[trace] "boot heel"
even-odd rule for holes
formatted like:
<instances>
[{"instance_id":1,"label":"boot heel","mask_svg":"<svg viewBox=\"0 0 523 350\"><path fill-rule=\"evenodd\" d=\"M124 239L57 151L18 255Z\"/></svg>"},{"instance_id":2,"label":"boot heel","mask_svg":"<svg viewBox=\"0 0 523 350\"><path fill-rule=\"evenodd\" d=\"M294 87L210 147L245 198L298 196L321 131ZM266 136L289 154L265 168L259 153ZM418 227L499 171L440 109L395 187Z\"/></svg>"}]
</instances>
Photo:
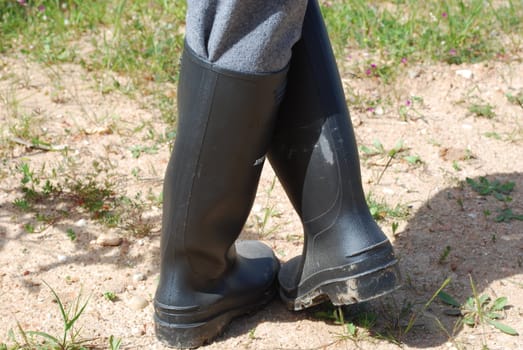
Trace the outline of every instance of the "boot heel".
<instances>
[{"instance_id":1,"label":"boot heel","mask_svg":"<svg viewBox=\"0 0 523 350\"><path fill-rule=\"evenodd\" d=\"M353 304L370 300L380 297L391 292L400 287L400 273L397 264L381 270L375 271L365 275L324 285L320 288L324 294L326 294L334 306Z\"/></svg>"},{"instance_id":2,"label":"boot heel","mask_svg":"<svg viewBox=\"0 0 523 350\"><path fill-rule=\"evenodd\" d=\"M401 277L399 269L397 265L393 265L361 275L323 284L306 293L290 299L283 290L280 290L280 296L286 305L288 309L298 311L324 302L328 300L335 306L348 305L371 300L382 296L392 292L401 286Z\"/></svg>"}]
</instances>

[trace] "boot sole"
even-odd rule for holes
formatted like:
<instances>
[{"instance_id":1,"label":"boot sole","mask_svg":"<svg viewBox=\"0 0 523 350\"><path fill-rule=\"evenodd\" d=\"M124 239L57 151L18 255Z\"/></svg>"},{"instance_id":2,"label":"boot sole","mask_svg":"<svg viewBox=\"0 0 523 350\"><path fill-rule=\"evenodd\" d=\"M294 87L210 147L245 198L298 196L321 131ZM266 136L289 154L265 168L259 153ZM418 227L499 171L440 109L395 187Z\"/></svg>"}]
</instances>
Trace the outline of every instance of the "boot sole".
<instances>
[{"instance_id":1,"label":"boot sole","mask_svg":"<svg viewBox=\"0 0 523 350\"><path fill-rule=\"evenodd\" d=\"M178 324L166 322L158 318L156 314L154 316L156 336L158 340L169 347L183 349L193 349L209 343L217 337L221 335L230 322L237 317L250 314L260 309L274 299L276 292L275 288L266 293L261 300L256 301L255 303L233 309L218 315L204 322Z\"/></svg>"},{"instance_id":2,"label":"boot sole","mask_svg":"<svg viewBox=\"0 0 523 350\"><path fill-rule=\"evenodd\" d=\"M330 280L305 293L294 298L289 298L286 294L284 290L280 289L280 296L289 310L299 311L324 302L328 300L335 306L354 304L374 299L390 293L397 289L401 286L401 276L396 262L388 266L356 276L351 276L334 280Z\"/></svg>"}]
</instances>

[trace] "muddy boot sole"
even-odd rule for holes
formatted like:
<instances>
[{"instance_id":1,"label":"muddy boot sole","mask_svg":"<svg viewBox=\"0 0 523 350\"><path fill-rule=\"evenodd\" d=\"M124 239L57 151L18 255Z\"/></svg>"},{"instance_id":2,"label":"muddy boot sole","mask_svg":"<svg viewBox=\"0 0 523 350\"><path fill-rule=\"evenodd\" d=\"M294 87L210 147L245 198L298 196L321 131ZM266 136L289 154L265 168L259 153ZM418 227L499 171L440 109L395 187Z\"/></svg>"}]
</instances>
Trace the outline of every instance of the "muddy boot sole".
<instances>
[{"instance_id":1,"label":"muddy boot sole","mask_svg":"<svg viewBox=\"0 0 523 350\"><path fill-rule=\"evenodd\" d=\"M356 276L351 276L334 280L329 280L306 292L302 293L295 297L289 297L283 289L280 289L280 296L289 310L299 311L325 302L329 300L335 306L347 305L359 303L367 301L383 296L392 292L401 286L401 275L398 267L395 263L390 266Z\"/></svg>"}]
</instances>

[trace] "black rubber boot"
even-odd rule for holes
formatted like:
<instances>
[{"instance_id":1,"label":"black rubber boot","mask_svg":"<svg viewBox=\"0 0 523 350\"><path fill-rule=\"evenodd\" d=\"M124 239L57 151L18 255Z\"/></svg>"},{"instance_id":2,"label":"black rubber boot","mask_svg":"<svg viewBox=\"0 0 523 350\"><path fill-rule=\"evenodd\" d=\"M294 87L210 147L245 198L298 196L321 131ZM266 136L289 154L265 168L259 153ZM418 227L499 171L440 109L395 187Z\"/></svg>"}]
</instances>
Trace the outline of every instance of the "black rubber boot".
<instances>
[{"instance_id":1,"label":"black rubber boot","mask_svg":"<svg viewBox=\"0 0 523 350\"><path fill-rule=\"evenodd\" d=\"M250 312L267 303L277 292L277 275L279 264L271 249L260 242L246 241L235 243L251 209L264 160L273 130L276 111L285 85L286 71L270 74L242 74L217 68L198 57L186 46L182 61L178 93L179 116L177 137L174 150L166 172L164 187L164 198L161 247L161 268L159 285L154 300L156 332L158 338L170 346L181 348L194 348L204 344L220 334L233 317Z\"/></svg>"},{"instance_id":2,"label":"black rubber boot","mask_svg":"<svg viewBox=\"0 0 523 350\"><path fill-rule=\"evenodd\" d=\"M357 148L340 78L322 17L316 0L309 0L301 40L295 45L290 65L286 95L280 108L275 134L269 153L269 159L302 221L305 237L303 254L284 264L279 273L280 295L290 310L299 310L323 302L328 298L335 305L346 305L375 298L394 290L399 285L400 277L392 247L389 241L373 219L368 209L362 187Z\"/></svg>"}]
</instances>

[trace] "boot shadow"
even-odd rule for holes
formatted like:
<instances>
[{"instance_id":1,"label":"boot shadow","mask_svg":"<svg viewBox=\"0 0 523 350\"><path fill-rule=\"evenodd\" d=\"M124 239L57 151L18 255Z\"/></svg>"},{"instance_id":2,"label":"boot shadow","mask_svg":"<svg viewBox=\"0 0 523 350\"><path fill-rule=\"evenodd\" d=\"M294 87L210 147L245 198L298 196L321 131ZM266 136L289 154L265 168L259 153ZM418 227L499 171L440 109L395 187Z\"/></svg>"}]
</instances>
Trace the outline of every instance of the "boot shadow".
<instances>
[{"instance_id":1,"label":"boot shadow","mask_svg":"<svg viewBox=\"0 0 523 350\"><path fill-rule=\"evenodd\" d=\"M451 342L480 346L482 327L471 328L462 324L461 318L455 315L458 309L446 304L438 297L428 304L447 279L451 280L443 290L461 304L473 295L472 283L479 295L487 294L493 298L508 296L507 319L499 320L521 332L523 328L523 321L517 318L517 311L513 306L523 303L523 254L523 221L509 215L523 215L523 177L521 172L490 174L485 177L490 184L511 182L515 184L511 193L501 196L493 193L482 195L475 191L470 183L464 181L454 186L447 187L435 194L410 217L404 230L398 233L393 242L403 276L403 285L395 292L387 296L354 306L344 307L345 321L366 328L369 336L377 340L420 348L436 347ZM325 316L325 312L332 314L335 309L327 304L302 312L288 312L282 302L275 301L255 315L235 320L217 342L251 333L260 323L267 322L279 324L298 322L305 319L317 321L319 327L324 323L334 323ZM492 327L486 327L493 337L511 337ZM241 238L254 240L257 234L247 231ZM473 184L481 184L481 177L471 178ZM475 340L464 339L470 334L476 334ZM301 347L306 348L308 344L305 338Z\"/></svg>"},{"instance_id":2,"label":"boot shadow","mask_svg":"<svg viewBox=\"0 0 523 350\"><path fill-rule=\"evenodd\" d=\"M479 295L486 294L493 298L504 296L508 297L508 305L519 305L523 299L523 291L520 286L523 281L522 269L523 221L509 215L523 215L523 176L519 172L505 174L490 174L484 177L489 185L508 183L514 183L514 189L507 194L493 192L483 195L474 190L483 181L481 177L472 178L470 182L464 181L457 185L443 189L421 206L409 221L404 231L399 233L394 243L395 249L399 257L405 285L393 296L402 306L421 309L449 277L451 281L443 290L461 304L473 295L473 285ZM400 340L409 346L424 347L432 347L454 339L458 339L463 330L459 317L448 315L455 312L452 307L437 298L416 320L417 324ZM509 313L507 319L500 321L515 327L523 325L522 321L514 318L514 313ZM506 336L497 329L489 328L497 337Z\"/></svg>"}]
</instances>

